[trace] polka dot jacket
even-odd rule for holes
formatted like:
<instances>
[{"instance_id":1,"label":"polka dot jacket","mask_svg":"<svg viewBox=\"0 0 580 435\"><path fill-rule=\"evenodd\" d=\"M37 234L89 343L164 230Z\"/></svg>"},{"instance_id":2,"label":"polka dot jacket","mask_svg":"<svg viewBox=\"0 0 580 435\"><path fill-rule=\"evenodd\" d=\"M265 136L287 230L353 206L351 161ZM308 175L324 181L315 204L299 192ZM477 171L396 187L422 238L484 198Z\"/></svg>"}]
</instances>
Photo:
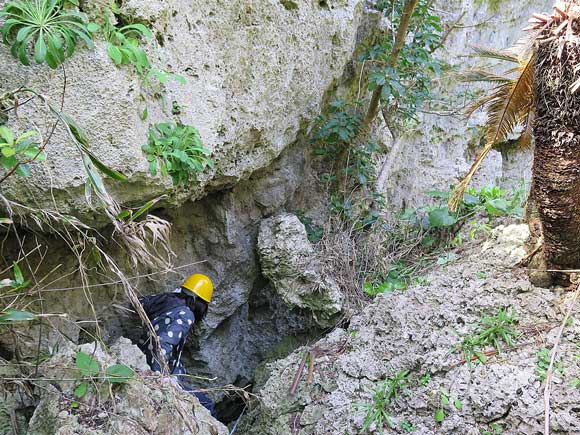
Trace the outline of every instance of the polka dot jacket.
<instances>
[{"instance_id":1,"label":"polka dot jacket","mask_svg":"<svg viewBox=\"0 0 580 435\"><path fill-rule=\"evenodd\" d=\"M161 347L160 351L166 359L171 373L175 375L185 374L186 372L181 361L181 354L188 334L194 322L194 313L185 305L181 305L173 308L168 311L158 315L150 321L159 339ZM141 341L139 346L146 356L148 364L153 371L161 372L161 366L160 361L154 340L149 335L145 330L145 334Z\"/></svg>"}]
</instances>

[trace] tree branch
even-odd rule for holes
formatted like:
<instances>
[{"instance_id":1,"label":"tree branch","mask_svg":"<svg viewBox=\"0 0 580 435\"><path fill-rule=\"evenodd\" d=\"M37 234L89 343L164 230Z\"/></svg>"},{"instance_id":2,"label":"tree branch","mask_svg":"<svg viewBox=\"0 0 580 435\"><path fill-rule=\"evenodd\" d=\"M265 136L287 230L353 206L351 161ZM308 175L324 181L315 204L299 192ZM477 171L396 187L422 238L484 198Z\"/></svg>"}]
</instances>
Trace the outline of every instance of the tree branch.
<instances>
[{"instance_id":1,"label":"tree branch","mask_svg":"<svg viewBox=\"0 0 580 435\"><path fill-rule=\"evenodd\" d=\"M391 53L387 62L387 66L392 66L396 65L399 56L404 46L404 44L414 10L419 0L407 0L404 7L402 18L397 31L394 44ZM378 113L383 86L381 85L376 88L373 92L367 113L363 119L362 131L365 135Z\"/></svg>"}]
</instances>

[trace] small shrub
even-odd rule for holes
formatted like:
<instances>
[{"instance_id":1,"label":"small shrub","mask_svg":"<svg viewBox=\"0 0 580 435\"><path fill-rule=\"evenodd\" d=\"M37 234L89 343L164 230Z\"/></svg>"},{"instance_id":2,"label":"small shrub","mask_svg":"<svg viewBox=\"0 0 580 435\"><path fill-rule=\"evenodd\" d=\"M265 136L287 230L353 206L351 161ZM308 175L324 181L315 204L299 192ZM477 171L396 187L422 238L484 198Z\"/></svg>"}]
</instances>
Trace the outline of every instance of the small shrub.
<instances>
[{"instance_id":1,"label":"small shrub","mask_svg":"<svg viewBox=\"0 0 580 435\"><path fill-rule=\"evenodd\" d=\"M376 428L382 435L385 424L394 429L394 425L388 412L387 408L398 396L401 391L407 386L409 370L401 370L391 377L378 384L373 393L373 398L371 403L361 403L355 404L355 408L367 412L360 432L366 432L374 422Z\"/></svg>"},{"instance_id":2,"label":"small shrub","mask_svg":"<svg viewBox=\"0 0 580 435\"><path fill-rule=\"evenodd\" d=\"M362 124L361 116L356 111L357 105L349 104L341 100L336 100L330 104L328 114L319 116L316 121L312 140L316 147L314 152L318 155L325 155L338 152L338 148L354 140L359 131Z\"/></svg>"},{"instance_id":3,"label":"small shrub","mask_svg":"<svg viewBox=\"0 0 580 435\"><path fill-rule=\"evenodd\" d=\"M87 24L82 16L77 12L63 9L63 0L21 0L10 2L0 13L0 17L7 18L1 29L4 43L11 46L11 54L20 60L23 65L30 65L28 58L29 47L33 47L35 61L38 65L46 62L49 67L55 69L68 57L73 55L78 39L83 40L89 47L93 46L91 34L99 28L94 24Z\"/></svg>"},{"instance_id":4,"label":"small shrub","mask_svg":"<svg viewBox=\"0 0 580 435\"><path fill-rule=\"evenodd\" d=\"M499 355L501 352L501 342L510 347L513 346L518 335L515 325L517 318L514 311L502 307L496 314L483 316L474 334L469 334L464 337L462 343L455 348L461 352L465 360L469 365L475 356L476 361L485 362L486 358L484 351L486 347L493 346Z\"/></svg>"},{"instance_id":5,"label":"small shrub","mask_svg":"<svg viewBox=\"0 0 580 435\"><path fill-rule=\"evenodd\" d=\"M154 176L159 172L164 176L171 175L174 185L188 183L192 175L202 172L208 167L213 167L213 161L209 158L210 152L203 145L198 130L190 126L177 123L160 123L149 129L149 142L141 148L145 153L149 162L150 173Z\"/></svg>"},{"instance_id":6,"label":"small shrub","mask_svg":"<svg viewBox=\"0 0 580 435\"><path fill-rule=\"evenodd\" d=\"M389 0L376 2L375 8L384 13L391 28L386 33L382 41L369 47L360 57L359 61L370 61L368 80L368 90L371 91L382 86L381 99L383 106L388 108L390 126L399 130L418 123L417 112L425 103L431 99L431 82L433 77L441 74L441 69L447 66L434 56L434 52L442 45L444 32L441 23L441 18L436 15L430 0L419 0L414 10L406 43L402 49L395 65L390 65L388 61L392 52L396 31L403 16L404 2Z\"/></svg>"}]
</instances>

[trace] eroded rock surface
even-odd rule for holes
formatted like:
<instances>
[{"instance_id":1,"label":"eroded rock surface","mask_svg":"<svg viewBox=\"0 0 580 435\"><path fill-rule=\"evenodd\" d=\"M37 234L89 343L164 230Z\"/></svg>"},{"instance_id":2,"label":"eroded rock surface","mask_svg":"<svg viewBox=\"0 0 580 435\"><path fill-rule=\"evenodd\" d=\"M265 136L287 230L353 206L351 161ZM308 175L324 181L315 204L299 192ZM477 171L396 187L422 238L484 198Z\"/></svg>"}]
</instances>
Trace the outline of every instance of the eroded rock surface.
<instances>
[{"instance_id":1,"label":"eroded rock surface","mask_svg":"<svg viewBox=\"0 0 580 435\"><path fill-rule=\"evenodd\" d=\"M271 374L260 390L261 404L245 421L245 434L358 434L366 415L359 405L373 403L373 393L382 380L392 377L401 370L409 370L409 380L396 399L386 409L392 419L395 433L402 433L405 421L423 435L447 434L478 435L495 424L502 428L502 433L513 435L533 435L542 433L544 404L540 365L537 354L543 347L552 348L563 311L572 299L570 293L532 287L523 271L510 269L525 253L522 247L529 234L525 225L496 227L489 242L475 246L463 253L457 261L428 275L429 285L380 296L359 315L352 319L348 330L338 329L312 347L322 352L315 362L312 385L307 385L305 372L294 397L288 391L305 349L300 349L285 359L270 364L267 368ZM556 371L551 403L551 434L580 433L580 417L577 406L580 393L570 382L580 374L575 345L580 335L580 326L575 322L566 328L558 351L563 370ZM457 348L467 334L472 334L484 316L497 313L502 307L516 313L518 337L512 349L502 343L503 352L493 356L493 347L485 348L490 354L485 364L466 364ZM442 390L449 392L450 402L444 408L445 417L441 423L435 423L434 414L440 406ZM379 428L372 424L370 433L379 433ZM462 402L456 408L453 404L455 400Z\"/></svg>"},{"instance_id":2,"label":"eroded rock surface","mask_svg":"<svg viewBox=\"0 0 580 435\"><path fill-rule=\"evenodd\" d=\"M314 249L308 238L305 227L296 215L283 213L262 221L258 238L258 248L262 273L266 277L272 282L277 292L288 305L310 310L318 324L323 327L333 325L337 314L341 312L343 296L338 285L325 270L324 263L317 257Z\"/></svg>"},{"instance_id":3,"label":"eroded rock surface","mask_svg":"<svg viewBox=\"0 0 580 435\"><path fill-rule=\"evenodd\" d=\"M105 164L128 175L130 179L127 183L108 183L117 201L126 204L141 204L156 196L169 194L166 204L174 206L234 184L259 169L267 167L286 147L295 142L303 124L319 114L324 94L342 74L354 51L362 8L359 0L297 1L290 8L283 2L272 0L244 1L164 1L132 0L124 3L118 19L147 23L156 37L143 42L152 65L186 77L186 86L173 81L162 87L144 84L130 65L117 67L107 54L107 44L98 37L95 50L87 50L80 43L73 57L66 62L66 89L63 109L87 132L93 151ZM13 177L3 184L3 194L23 204L51 208L88 219L99 216L85 204L83 185L86 177L81 161L61 124L46 149L48 161L35 165L31 179ZM215 168L199 176L199 181L184 188L174 188L169 177L156 178L149 175L148 162L140 147L147 142L148 128L156 123L174 120L198 128L204 143L212 152ZM61 70L51 71L46 65L25 67L11 56L7 47L0 45L0 89L4 91L26 86L45 94L58 105L65 79ZM20 108L17 117L11 117L9 123L19 129L30 129L33 123L40 126L51 125L41 105L28 104ZM91 20L101 22L106 13L102 3L85 6ZM145 107L148 113L147 119L142 120ZM0 8L7 2L0 0Z\"/></svg>"}]
</instances>

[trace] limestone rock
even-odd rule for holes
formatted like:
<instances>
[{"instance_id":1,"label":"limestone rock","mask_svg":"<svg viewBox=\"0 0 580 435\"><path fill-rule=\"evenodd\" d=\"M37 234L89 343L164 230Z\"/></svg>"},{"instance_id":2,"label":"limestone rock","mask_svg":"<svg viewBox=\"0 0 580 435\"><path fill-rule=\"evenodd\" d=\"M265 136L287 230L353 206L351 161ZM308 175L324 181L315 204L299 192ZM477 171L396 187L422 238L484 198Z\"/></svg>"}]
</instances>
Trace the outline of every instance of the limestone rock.
<instances>
[{"instance_id":1,"label":"limestone rock","mask_svg":"<svg viewBox=\"0 0 580 435\"><path fill-rule=\"evenodd\" d=\"M306 229L297 216L287 213L283 213L262 221L258 238L258 248L262 272L273 284L277 292L288 305L307 309L311 311L316 321L322 326L331 326L336 315L341 312L343 296L338 285L326 272L323 263L317 257L314 249L308 239Z\"/></svg>"},{"instance_id":2,"label":"limestone rock","mask_svg":"<svg viewBox=\"0 0 580 435\"><path fill-rule=\"evenodd\" d=\"M511 267L526 256L526 244L530 236L529 228L527 224L521 224L517 225L500 225L492 230L490 240L484 243L482 250L492 249L494 252L502 262L505 267Z\"/></svg>"},{"instance_id":3,"label":"limestone rock","mask_svg":"<svg viewBox=\"0 0 580 435\"><path fill-rule=\"evenodd\" d=\"M114 344L114 354L108 354L97 343L90 343L77 347L71 345L60 351L40 366L40 376L50 380L38 389L40 400L29 423L28 435L74 435L78 434L93 435L118 434L137 435L153 433L167 435L224 435L228 433L227 428L213 418L194 396L175 387L150 371L136 370L133 378L125 383L110 384L102 380L106 367L118 363L135 367L142 366L143 354L129 340L122 338ZM77 351L88 352L99 364L101 374L89 383L88 392L80 399L75 397L74 390L82 382L82 378L75 366L75 356ZM70 380L78 377L78 381Z\"/></svg>"},{"instance_id":4,"label":"limestone rock","mask_svg":"<svg viewBox=\"0 0 580 435\"><path fill-rule=\"evenodd\" d=\"M525 226L512 225L494 229L494 239L484 251L479 243L464 251L458 260L427 275L430 285L379 296L359 314L352 318L348 330L337 329L314 345L321 353L315 361L312 383L308 386L304 375L294 396L287 394L305 349L299 349L286 358L269 364L270 377L259 390L260 404L243 419L244 432L256 435L300 435L352 434L360 432L366 413L364 405L372 405L374 391L385 380L401 370L409 370L409 382L387 408L395 427L401 428L403 422L413 425L421 435L462 434L476 435L497 424L509 435L532 435L543 432L543 390L538 369L538 352L545 346L550 347L561 322L561 309L570 303L572 294L559 295L552 291L531 286L526 277L505 267L506 259L526 241L528 234ZM580 391L569 384L580 375L580 366L573 358L576 337L580 334L580 325L574 323L566 328L566 339L560 343L559 351L566 369L557 372L551 399L551 434L577 433L580 429L580 418L574 404L580 400ZM501 341L501 356L489 355L485 364L465 364L457 347L468 334L474 334L483 317L494 314L503 307L510 310L518 317L514 326L520 335L513 349ZM442 390L448 391L450 403L444 407L445 417L441 424L434 422L434 413L440 407ZM381 429L372 424L370 433L379 433ZM461 411L453 405L456 400L461 402ZM492 345L484 351L494 351Z\"/></svg>"},{"instance_id":5,"label":"limestone rock","mask_svg":"<svg viewBox=\"0 0 580 435\"><path fill-rule=\"evenodd\" d=\"M386 158L390 160L390 167L383 187L389 207L388 213L395 215L406 208L424 205L429 199L424 193L433 190L446 190L468 171L482 145L482 127L486 119L485 113L479 112L466 121L449 115L455 111L474 100L471 95L485 89L484 85L473 83L459 84L453 74L444 74L433 91L444 98L448 105L442 112L418 113L419 124L407 129L395 145L386 126L382 124L378 132L379 140L384 142L388 151ZM496 3L500 5L502 20L487 19L495 14L490 2L479 2L475 0L448 0L439 2L444 11L447 23L453 23L458 19L462 26L450 32L445 42L445 48L436 52L435 56L461 71L474 66L481 66L486 61L471 55L473 46L508 48L523 36L522 28L533 12L549 11L552 5L549 1L542 0L504 1ZM474 187L497 185L509 188L519 187L522 180L530 181L532 153L528 150L513 152L492 150L477 173L472 183Z\"/></svg>"},{"instance_id":6,"label":"limestone rock","mask_svg":"<svg viewBox=\"0 0 580 435\"><path fill-rule=\"evenodd\" d=\"M106 181L111 192L121 204L142 204L153 197L168 194L167 200L157 206L175 206L246 179L255 171L269 166L284 149L295 142L303 124L319 114L324 95L341 76L354 51L361 14L360 0L296 1L296 8L287 9L282 2L269 0L235 0L226 2L197 0L191 2L132 0L124 3L119 15L127 22L146 22L157 37L142 42L154 67L185 76L187 85L171 82L162 86L144 84L130 65L117 67L107 54L107 44L98 37L93 51L79 44L73 57L66 61L66 83L64 111L86 130L93 151L105 164L126 174L131 179L125 183ZM3 184L3 194L23 204L57 209L61 212L78 216L95 225L107 223L84 202L84 186L86 175L80 158L61 124L47 147L48 161L35 164L31 178L13 177ZM206 147L211 150L215 166L185 188L174 188L169 178L151 177L141 146L147 142L149 126L166 121L177 121L197 127ZM7 47L0 44L0 91L7 91L24 85L37 90L56 103L60 102L65 80L61 70L53 71L44 65L25 67L11 56ZM40 104L32 102L19 108L17 117L10 116L9 124L18 130L51 125L53 121ZM82 2L90 20L100 22L104 13L102 3ZM179 108L179 114L172 113L173 101ZM141 119L145 107L149 110L147 119Z\"/></svg>"}]
</instances>

